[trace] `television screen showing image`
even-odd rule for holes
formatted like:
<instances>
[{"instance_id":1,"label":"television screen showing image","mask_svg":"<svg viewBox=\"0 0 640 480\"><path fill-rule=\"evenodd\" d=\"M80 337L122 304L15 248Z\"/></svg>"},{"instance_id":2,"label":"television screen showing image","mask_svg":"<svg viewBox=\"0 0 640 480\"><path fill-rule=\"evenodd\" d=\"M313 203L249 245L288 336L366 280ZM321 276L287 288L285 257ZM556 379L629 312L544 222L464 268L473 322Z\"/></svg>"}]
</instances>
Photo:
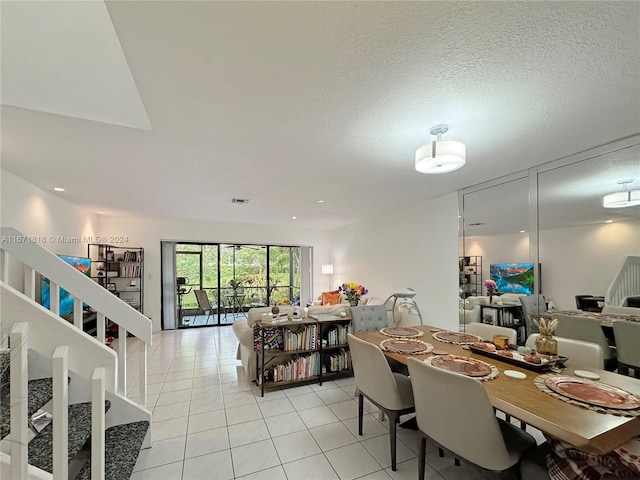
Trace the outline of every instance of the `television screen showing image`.
<instances>
[{"instance_id":1,"label":"television screen showing image","mask_svg":"<svg viewBox=\"0 0 640 480\"><path fill-rule=\"evenodd\" d=\"M533 294L534 290L534 263L501 263L499 264L490 264L490 278L497 283L498 293L517 293L525 295Z\"/></svg>"},{"instance_id":2,"label":"television screen showing image","mask_svg":"<svg viewBox=\"0 0 640 480\"><path fill-rule=\"evenodd\" d=\"M81 272L90 277L91 262L90 258L62 255L57 255L63 260ZM59 314L61 316L67 315L73 312L74 298L65 290L60 287L59 292L60 299ZM50 283L47 277L42 277L41 286L41 302L43 307L50 309Z\"/></svg>"}]
</instances>

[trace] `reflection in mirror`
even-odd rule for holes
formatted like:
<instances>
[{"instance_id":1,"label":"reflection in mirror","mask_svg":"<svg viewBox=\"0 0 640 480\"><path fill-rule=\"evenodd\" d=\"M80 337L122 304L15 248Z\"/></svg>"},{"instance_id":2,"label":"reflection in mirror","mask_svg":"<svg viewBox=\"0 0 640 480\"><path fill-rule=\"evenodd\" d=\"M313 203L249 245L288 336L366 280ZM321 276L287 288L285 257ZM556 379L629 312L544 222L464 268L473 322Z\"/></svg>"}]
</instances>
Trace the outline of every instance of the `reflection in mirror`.
<instances>
[{"instance_id":1,"label":"reflection in mirror","mask_svg":"<svg viewBox=\"0 0 640 480\"><path fill-rule=\"evenodd\" d=\"M541 283L543 293L552 300L558 310L577 309L599 311L605 303L616 306L623 304L628 296L640 296L640 269L622 272L623 280L617 293L608 290L620 272L627 257L640 257L640 206L612 209L603 207L603 196L624 189L618 182L630 179L629 189L640 189L640 145L634 145L578 162L545 171L538 174L539 235L539 258L542 266Z\"/></svg>"},{"instance_id":2,"label":"reflection in mirror","mask_svg":"<svg viewBox=\"0 0 640 480\"><path fill-rule=\"evenodd\" d=\"M507 178L504 182L469 191L463 195L463 217L464 233L462 254L460 260L460 324L465 327L469 322L482 322L514 327L518 332L518 342L523 344L525 335L519 297L535 290L528 270L532 266L529 245L529 211L528 178L525 173ZM485 284L487 280L495 280L498 294L490 298Z\"/></svg>"}]
</instances>

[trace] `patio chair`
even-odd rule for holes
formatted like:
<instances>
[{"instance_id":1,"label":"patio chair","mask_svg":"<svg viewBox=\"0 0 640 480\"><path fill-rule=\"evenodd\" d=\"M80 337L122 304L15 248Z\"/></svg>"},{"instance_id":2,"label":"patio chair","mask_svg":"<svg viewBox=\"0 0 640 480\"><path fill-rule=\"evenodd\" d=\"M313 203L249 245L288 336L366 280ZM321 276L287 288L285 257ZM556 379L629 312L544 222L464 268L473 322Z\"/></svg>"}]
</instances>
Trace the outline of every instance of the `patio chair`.
<instances>
[{"instance_id":1,"label":"patio chair","mask_svg":"<svg viewBox=\"0 0 640 480\"><path fill-rule=\"evenodd\" d=\"M217 304L211 303L205 290L194 290L194 291L198 305L198 312L195 314L197 315L201 312L208 315L205 323L207 323L213 311L217 308Z\"/></svg>"}]
</instances>

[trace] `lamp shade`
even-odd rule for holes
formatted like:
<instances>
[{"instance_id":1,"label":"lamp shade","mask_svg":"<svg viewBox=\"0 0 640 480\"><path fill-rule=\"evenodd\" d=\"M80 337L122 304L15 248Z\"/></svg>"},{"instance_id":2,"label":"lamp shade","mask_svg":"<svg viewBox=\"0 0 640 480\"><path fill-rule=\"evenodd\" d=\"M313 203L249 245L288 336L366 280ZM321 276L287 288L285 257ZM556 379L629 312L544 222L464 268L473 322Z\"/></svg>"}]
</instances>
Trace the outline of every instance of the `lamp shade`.
<instances>
[{"instance_id":1,"label":"lamp shade","mask_svg":"<svg viewBox=\"0 0 640 480\"><path fill-rule=\"evenodd\" d=\"M640 190L627 190L613 193L603 196L603 208L622 208L640 205Z\"/></svg>"},{"instance_id":2,"label":"lamp shade","mask_svg":"<svg viewBox=\"0 0 640 480\"><path fill-rule=\"evenodd\" d=\"M333 264L324 264L321 266L321 270L322 274L332 275L334 273L333 270Z\"/></svg>"},{"instance_id":3,"label":"lamp shade","mask_svg":"<svg viewBox=\"0 0 640 480\"><path fill-rule=\"evenodd\" d=\"M461 167L465 164L466 150L465 144L459 141L451 140L435 140L418 148L416 152L415 165L415 169L419 172L429 174L436 174L449 172L457 169Z\"/></svg>"}]
</instances>

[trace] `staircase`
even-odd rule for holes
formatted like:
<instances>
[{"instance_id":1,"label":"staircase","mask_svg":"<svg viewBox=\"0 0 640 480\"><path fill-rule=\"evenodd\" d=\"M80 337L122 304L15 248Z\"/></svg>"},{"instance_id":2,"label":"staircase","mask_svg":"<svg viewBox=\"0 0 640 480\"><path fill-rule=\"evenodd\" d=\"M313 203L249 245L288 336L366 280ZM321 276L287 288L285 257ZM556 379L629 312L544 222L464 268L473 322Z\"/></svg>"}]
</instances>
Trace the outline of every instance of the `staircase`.
<instances>
[{"instance_id":1,"label":"staircase","mask_svg":"<svg viewBox=\"0 0 640 480\"><path fill-rule=\"evenodd\" d=\"M629 297L635 297L640 296L640 256L627 256L621 268L609 287L605 297L607 306L626 306L626 299Z\"/></svg>"},{"instance_id":2,"label":"staircase","mask_svg":"<svg viewBox=\"0 0 640 480\"><path fill-rule=\"evenodd\" d=\"M80 479L129 479L140 449L151 447L151 414L146 408L147 351L151 341L151 321L44 248L11 227L0 227L2 238L0 246L0 342L0 478L23 479L31 478ZM36 272L50 279L52 312L44 308L35 301ZM74 298L73 323L57 315L59 287L69 291ZM92 337L83 331L82 307L83 301L97 312L97 337ZM37 434L28 427L28 419L41 408L54 415L52 422ZM118 325L119 338L115 351L105 346L105 328L107 319ZM137 346L138 368L130 373L127 363L127 344ZM134 398L128 398L127 378L138 373L140 387Z\"/></svg>"}]
</instances>

